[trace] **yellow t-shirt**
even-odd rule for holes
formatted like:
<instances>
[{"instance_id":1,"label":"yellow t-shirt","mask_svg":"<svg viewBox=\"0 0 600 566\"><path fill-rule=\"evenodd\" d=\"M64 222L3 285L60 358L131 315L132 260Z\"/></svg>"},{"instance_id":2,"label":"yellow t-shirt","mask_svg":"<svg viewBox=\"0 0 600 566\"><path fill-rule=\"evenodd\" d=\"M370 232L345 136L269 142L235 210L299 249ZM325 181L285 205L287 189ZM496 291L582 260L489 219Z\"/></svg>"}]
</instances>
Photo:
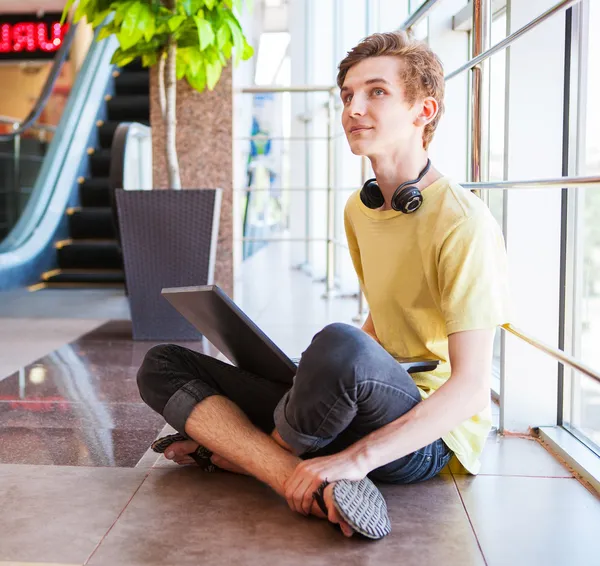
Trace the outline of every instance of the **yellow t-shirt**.
<instances>
[{"instance_id":1,"label":"yellow t-shirt","mask_svg":"<svg viewBox=\"0 0 600 566\"><path fill-rule=\"evenodd\" d=\"M392 210L371 210L361 202L358 191L352 194L345 206L345 228L353 264L369 306L376 334L383 347L397 359L424 358L441 360L435 371L411 374L424 399L450 378L448 335L460 331L493 328L508 321L508 282L505 246L500 228L487 207L480 199L445 176L423 190L424 203L416 213L406 214ZM470 473L477 474L480 468L479 458L491 428L491 409L489 405L485 410L469 419L444 436L443 440Z\"/></svg>"}]
</instances>

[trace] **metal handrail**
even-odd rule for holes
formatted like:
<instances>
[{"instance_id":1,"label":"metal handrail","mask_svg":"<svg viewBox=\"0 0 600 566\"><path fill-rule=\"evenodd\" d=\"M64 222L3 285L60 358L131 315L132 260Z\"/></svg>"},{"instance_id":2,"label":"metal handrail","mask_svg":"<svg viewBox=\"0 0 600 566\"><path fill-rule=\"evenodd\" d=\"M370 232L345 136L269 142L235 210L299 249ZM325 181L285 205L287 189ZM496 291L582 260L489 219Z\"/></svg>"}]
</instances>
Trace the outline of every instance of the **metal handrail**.
<instances>
[{"instance_id":1,"label":"metal handrail","mask_svg":"<svg viewBox=\"0 0 600 566\"><path fill-rule=\"evenodd\" d=\"M469 190L508 189L526 189L545 188L549 187L558 188L589 186L600 185L600 177L590 176L584 177L563 177L546 179L513 181L502 181L471 183L461 183L462 187Z\"/></svg>"},{"instance_id":2,"label":"metal handrail","mask_svg":"<svg viewBox=\"0 0 600 566\"><path fill-rule=\"evenodd\" d=\"M437 3L442 0L427 0L422 3L420 7L412 14L405 21L398 29L406 31L413 27L417 24L423 19L428 16L429 12L434 8Z\"/></svg>"},{"instance_id":3,"label":"metal handrail","mask_svg":"<svg viewBox=\"0 0 600 566\"><path fill-rule=\"evenodd\" d=\"M35 122L28 127L31 129L36 129L41 131L45 131L52 132L56 131L56 126L54 125ZM21 124L21 120L10 116L0 115L0 124L10 124L14 126Z\"/></svg>"},{"instance_id":4,"label":"metal handrail","mask_svg":"<svg viewBox=\"0 0 600 566\"><path fill-rule=\"evenodd\" d=\"M541 23L558 12L564 10L577 3L581 2L581 0L563 0L518 30L479 55L475 57L454 71L445 76L445 80L447 81L467 70L471 69L498 52L504 49L526 33L538 26Z\"/></svg>"},{"instance_id":5,"label":"metal handrail","mask_svg":"<svg viewBox=\"0 0 600 566\"><path fill-rule=\"evenodd\" d=\"M335 192L334 188L335 168L334 160L335 140L345 134L336 132L334 123L336 110L336 97L339 88L335 85L300 85L278 86L255 86L238 88L234 92L242 94L271 93L299 93L322 92L327 93L327 133L326 137L327 143L327 183L326 217L327 221L326 234L326 269L324 298L328 298L334 289L335 281L335 270L337 249L335 235ZM263 237L259 241L269 241ZM306 186L306 195L309 191ZM241 240L245 242L254 240ZM306 241L306 237L301 240Z\"/></svg>"},{"instance_id":6,"label":"metal handrail","mask_svg":"<svg viewBox=\"0 0 600 566\"><path fill-rule=\"evenodd\" d=\"M571 367L576 370L597 381L600 382L600 374L573 357L558 349L552 347L539 341L517 329L509 323L502 325L503 330L508 332L538 349L553 357L562 363Z\"/></svg>"},{"instance_id":7,"label":"metal handrail","mask_svg":"<svg viewBox=\"0 0 600 566\"><path fill-rule=\"evenodd\" d=\"M244 87L235 89L235 92L239 94L274 93L296 92L298 93L321 92L329 92L338 90L336 85L291 85L289 86L260 86Z\"/></svg>"},{"instance_id":8,"label":"metal handrail","mask_svg":"<svg viewBox=\"0 0 600 566\"><path fill-rule=\"evenodd\" d=\"M60 47L54 58L51 69L49 73L41 93L29 114L23 121L19 121L19 125L14 131L9 134L0 135L0 141L8 141L12 140L31 127L39 117L45 107L48 100L52 92L57 79L70 51L75 35L77 24L69 24L69 27Z\"/></svg>"}]
</instances>

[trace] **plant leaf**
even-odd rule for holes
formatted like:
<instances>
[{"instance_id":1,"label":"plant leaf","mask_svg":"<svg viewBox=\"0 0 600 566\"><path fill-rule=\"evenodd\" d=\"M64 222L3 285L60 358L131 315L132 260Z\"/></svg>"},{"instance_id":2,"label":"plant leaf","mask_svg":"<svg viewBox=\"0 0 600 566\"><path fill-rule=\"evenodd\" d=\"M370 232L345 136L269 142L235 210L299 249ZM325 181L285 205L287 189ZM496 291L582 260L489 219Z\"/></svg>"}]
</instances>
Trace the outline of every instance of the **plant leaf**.
<instances>
[{"instance_id":1,"label":"plant leaf","mask_svg":"<svg viewBox=\"0 0 600 566\"><path fill-rule=\"evenodd\" d=\"M144 35L149 25L149 21L152 20L152 26L154 29L154 19L147 5L137 1L132 3L124 18L118 38L120 45L123 50L127 50L137 44ZM153 28L150 38L154 32Z\"/></svg>"},{"instance_id":2,"label":"plant leaf","mask_svg":"<svg viewBox=\"0 0 600 566\"><path fill-rule=\"evenodd\" d=\"M198 12L198 11L202 6L205 2L202 0L182 0L182 4L186 14L189 16Z\"/></svg>"},{"instance_id":3,"label":"plant leaf","mask_svg":"<svg viewBox=\"0 0 600 566\"><path fill-rule=\"evenodd\" d=\"M214 43L215 37L211 24L206 20L194 15L194 20L195 20L198 31L200 50L204 50L210 45Z\"/></svg>"},{"instance_id":4,"label":"plant leaf","mask_svg":"<svg viewBox=\"0 0 600 566\"><path fill-rule=\"evenodd\" d=\"M177 80L179 80L186 76L189 67L188 62L188 49L184 48L178 48L176 52L176 72Z\"/></svg>"},{"instance_id":5,"label":"plant leaf","mask_svg":"<svg viewBox=\"0 0 600 566\"><path fill-rule=\"evenodd\" d=\"M204 64L204 57L203 53L199 50L198 46L187 48L188 56L189 72L193 75L197 75L201 70L204 74L203 62Z\"/></svg>"},{"instance_id":6,"label":"plant leaf","mask_svg":"<svg viewBox=\"0 0 600 566\"><path fill-rule=\"evenodd\" d=\"M100 41L108 37L109 37L115 33L115 30L113 29L109 26L104 26L100 31L97 38L97 41Z\"/></svg>"},{"instance_id":7,"label":"plant leaf","mask_svg":"<svg viewBox=\"0 0 600 566\"><path fill-rule=\"evenodd\" d=\"M213 9L215 4L215 0L204 0L204 5L210 10L212 10Z\"/></svg>"},{"instance_id":8,"label":"plant leaf","mask_svg":"<svg viewBox=\"0 0 600 566\"><path fill-rule=\"evenodd\" d=\"M100 25L111 12L109 8L98 13L91 24L94 29Z\"/></svg>"},{"instance_id":9,"label":"plant leaf","mask_svg":"<svg viewBox=\"0 0 600 566\"><path fill-rule=\"evenodd\" d=\"M244 38L244 48L242 54L242 60L247 60L251 58L254 54L254 49Z\"/></svg>"},{"instance_id":10,"label":"plant leaf","mask_svg":"<svg viewBox=\"0 0 600 566\"><path fill-rule=\"evenodd\" d=\"M222 50L225 44L230 41L231 33L226 23L222 23L217 33L217 46L219 50Z\"/></svg>"},{"instance_id":11,"label":"plant leaf","mask_svg":"<svg viewBox=\"0 0 600 566\"><path fill-rule=\"evenodd\" d=\"M73 17L73 21L76 23L80 21L81 18L85 15L87 10L89 6L84 2L80 2L76 9Z\"/></svg>"},{"instance_id":12,"label":"plant leaf","mask_svg":"<svg viewBox=\"0 0 600 566\"><path fill-rule=\"evenodd\" d=\"M135 54L124 53L121 48L117 48L111 59L110 64L116 64L120 66L125 66L136 58Z\"/></svg>"},{"instance_id":13,"label":"plant leaf","mask_svg":"<svg viewBox=\"0 0 600 566\"><path fill-rule=\"evenodd\" d=\"M149 67L153 66L157 63L158 59L158 55L155 51L151 53L147 53L142 55L142 65L145 67Z\"/></svg>"},{"instance_id":14,"label":"plant leaf","mask_svg":"<svg viewBox=\"0 0 600 566\"><path fill-rule=\"evenodd\" d=\"M218 82L222 72L222 66L219 60L212 62L206 61L205 65L206 73L206 83L208 88L212 91Z\"/></svg>"},{"instance_id":15,"label":"plant leaf","mask_svg":"<svg viewBox=\"0 0 600 566\"><path fill-rule=\"evenodd\" d=\"M148 8L146 11L146 25L144 29L144 37L147 42L151 40L154 35L156 31L156 24L155 17L153 13L152 14Z\"/></svg>"},{"instance_id":16,"label":"plant leaf","mask_svg":"<svg viewBox=\"0 0 600 566\"><path fill-rule=\"evenodd\" d=\"M115 4L116 8L115 11L114 22L116 26L120 26L122 24L125 17L130 6L136 2L136 0L132 0L121 3Z\"/></svg>"},{"instance_id":17,"label":"plant leaf","mask_svg":"<svg viewBox=\"0 0 600 566\"><path fill-rule=\"evenodd\" d=\"M182 15L177 15L170 18L169 18L168 22L168 26L171 32L175 32L181 25L186 19L186 17Z\"/></svg>"},{"instance_id":18,"label":"plant leaf","mask_svg":"<svg viewBox=\"0 0 600 566\"><path fill-rule=\"evenodd\" d=\"M206 76L204 66L200 65L196 73L191 72L191 68L189 68L187 73L186 78L191 87L200 92L204 90L206 86Z\"/></svg>"},{"instance_id":19,"label":"plant leaf","mask_svg":"<svg viewBox=\"0 0 600 566\"><path fill-rule=\"evenodd\" d=\"M233 14L230 13L226 19L226 22L229 27L231 31L235 53L236 63L238 62L244 50L245 39L241 29L239 23Z\"/></svg>"},{"instance_id":20,"label":"plant leaf","mask_svg":"<svg viewBox=\"0 0 600 566\"><path fill-rule=\"evenodd\" d=\"M68 15L70 9L76 0L68 0L63 10L60 22L62 24L65 22Z\"/></svg>"}]
</instances>

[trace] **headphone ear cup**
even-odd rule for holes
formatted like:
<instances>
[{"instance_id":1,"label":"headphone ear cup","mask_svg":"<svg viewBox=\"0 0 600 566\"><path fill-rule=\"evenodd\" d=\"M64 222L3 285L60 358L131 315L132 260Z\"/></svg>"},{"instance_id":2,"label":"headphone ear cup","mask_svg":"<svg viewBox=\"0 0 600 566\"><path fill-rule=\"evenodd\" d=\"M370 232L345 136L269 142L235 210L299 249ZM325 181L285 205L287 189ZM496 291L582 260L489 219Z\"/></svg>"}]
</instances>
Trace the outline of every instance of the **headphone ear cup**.
<instances>
[{"instance_id":1,"label":"headphone ear cup","mask_svg":"<svg viewBox=\"0 0 600 566\"><path fill-rule=\"evenodd\" d=\"M375 181L375 179L369 179L364 185L360 193L360 198L364 205L371 209L377 209L384 205L384 198L382 193L379 187Z\"/></svg>"},{"instance_id":2,"label":"headphone ear cup","mask_svg":"<svg viewBox=\"0 0 600 566\"><path fill-rule=\"evenodd\" d=\"M419 209L423 202L423 197L420 190L414 186L409 186L393 195L391 204L393 209L408 214L412 213Z\"/></svg>"}]
</instances>

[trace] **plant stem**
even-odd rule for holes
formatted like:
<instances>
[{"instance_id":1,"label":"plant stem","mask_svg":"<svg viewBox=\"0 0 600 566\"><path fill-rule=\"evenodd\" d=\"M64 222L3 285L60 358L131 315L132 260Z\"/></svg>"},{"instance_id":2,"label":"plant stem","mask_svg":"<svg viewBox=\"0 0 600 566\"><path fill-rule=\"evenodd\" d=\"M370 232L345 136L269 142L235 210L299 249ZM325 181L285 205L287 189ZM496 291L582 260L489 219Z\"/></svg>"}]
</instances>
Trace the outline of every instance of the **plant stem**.
<instances>
[{"instance_id":1,"label":"plant stem","mask_svg":"<svg viewBox=\"0 0 600 566\"><path fill-rule=\"evenodd\" d=\"M165 82L165 68L166 58L161 54L158 65L158 84L159 104L161 112L161 116L164 124L166 120L166 105Z\"/></svg>"},{"instance_id":2,"label":"plant stem","mask_svg":"<svg viewBox=\"0 0 600 566\"><path fill-rule=\"evenodd\" d=\"M171 36L169 40L166 64L165 94L166 98L166 119L165 123L166 143L166 154L169 184L169 188L174 189L181 189L181 183L178 159L176 145L176 70L176 55L177 47L175 39Z\"/></svg>"}]
</instances>

